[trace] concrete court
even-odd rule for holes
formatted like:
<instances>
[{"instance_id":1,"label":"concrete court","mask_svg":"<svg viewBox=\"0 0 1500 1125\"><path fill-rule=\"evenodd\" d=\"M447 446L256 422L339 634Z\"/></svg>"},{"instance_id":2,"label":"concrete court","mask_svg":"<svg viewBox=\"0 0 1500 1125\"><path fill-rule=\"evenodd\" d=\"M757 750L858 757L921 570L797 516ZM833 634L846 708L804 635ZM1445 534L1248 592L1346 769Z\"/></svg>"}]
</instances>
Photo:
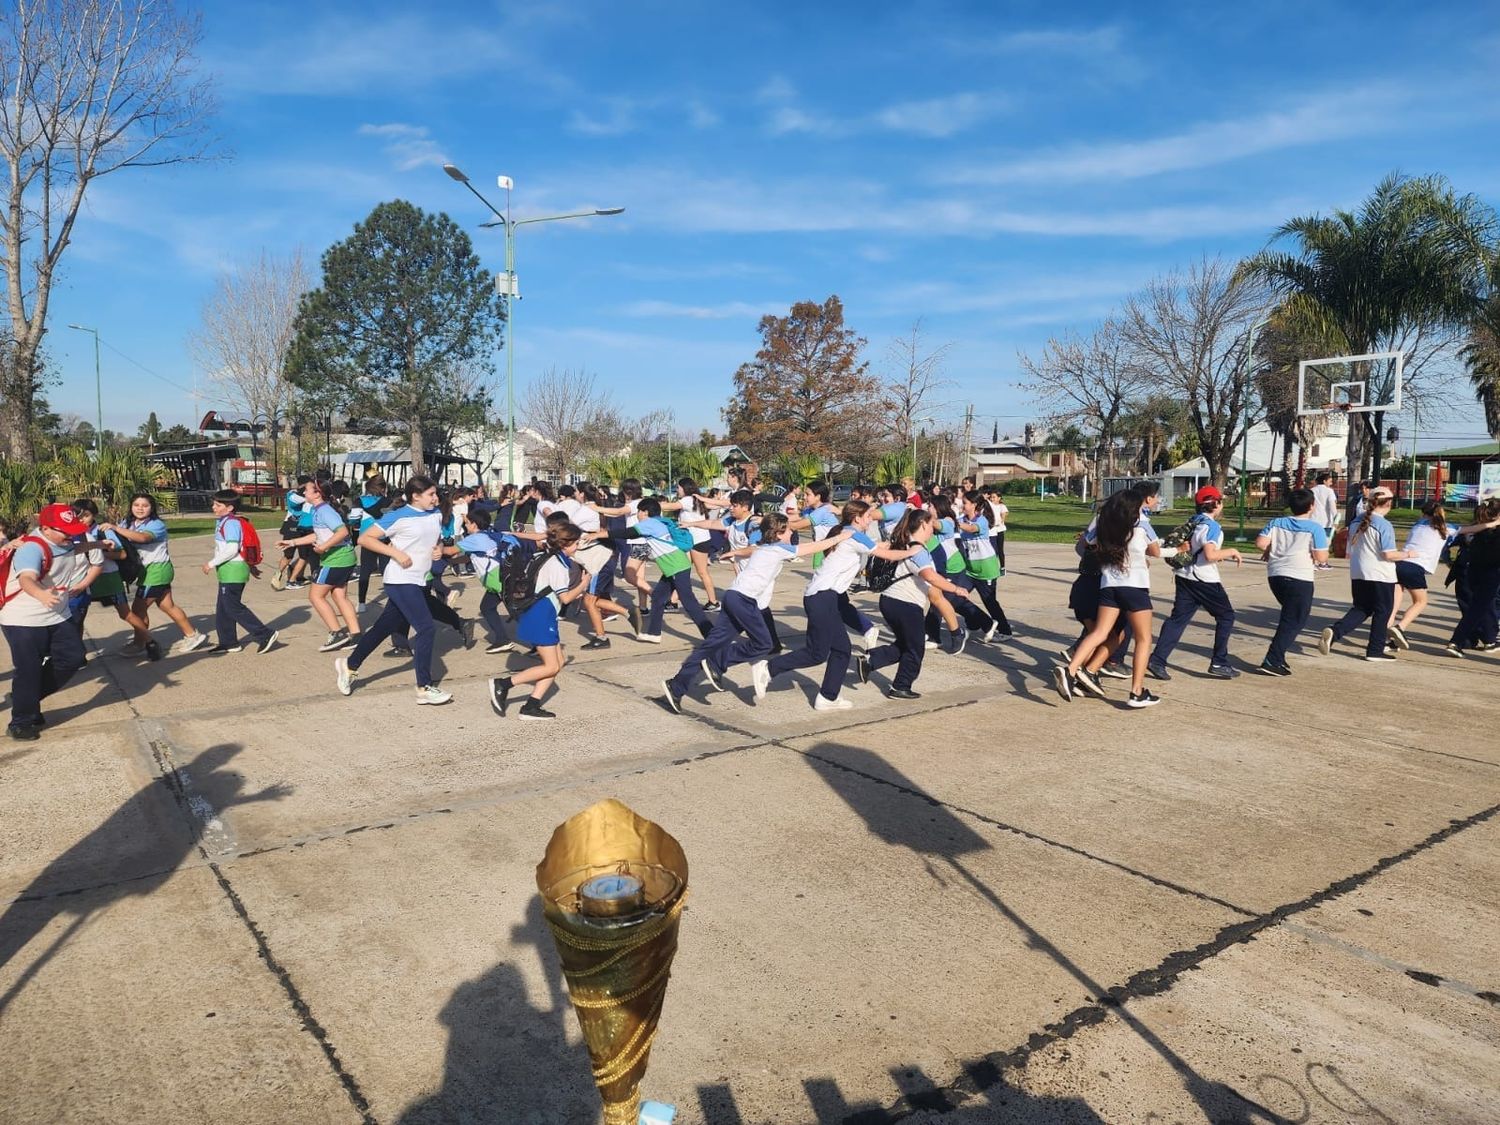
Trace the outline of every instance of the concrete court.
<instances>
[{"instance_id":1,"label":"concrete court","mask_svg":"<svg viewBox=\"0 0 1500 1125\"><path fill-rule=\"evenodd\" d=\"M0 1122L596 1122L598 1101L533 890L532 870L555 824L602 796L616 795L678 836L692 864L691 900L645 1093L678 1104L682 1122L1492 1122L1500 1116L1500 759L1494 712L1499 657L1454 661L1436 654L1455 617L1444 592L1397 666L1366 666L1348 645L1324 660L1305 644L1293 679L1203 679L1209 628L1190 626L1162 707L1141 714L1091 700L1062 705L1045 676L1056 648L1075 634L1064 604L1072 563L1069 547L1012 544L1001 594L1017 625L1016 643L927 658L917 703L895 704L849 678L850 712L813 714L811 679L782 683L756 708L741 668L729 694L694 693L688 717L671 716L651 698L689 648L681 615L659 649L618 637L609 653L573 651L551 726L498 720L487 707L482 679L503 662L439 636L448 707L416 708L408 665L373 656L352 698L338 697L304 593L253 587L248 601L288 642L273 655L169 657L157 666L104 654L52 703L43 741L0 747ZM1246 669L1260 659L1274 614L1260 564L1225 571L1241 619L1233 652ZM207 629L213 586L197 569L206 540L178 541L179 601ZM1318 623L1330 618L1348 591L1343 568L1319 579ZM89 620L92 647L113 652L126 635L96 607ZM788 573L777 600L792 607L802 583ZM1158 565L1154 593L1165 609L1171 581Z\"/></svg>"}]
</instances>

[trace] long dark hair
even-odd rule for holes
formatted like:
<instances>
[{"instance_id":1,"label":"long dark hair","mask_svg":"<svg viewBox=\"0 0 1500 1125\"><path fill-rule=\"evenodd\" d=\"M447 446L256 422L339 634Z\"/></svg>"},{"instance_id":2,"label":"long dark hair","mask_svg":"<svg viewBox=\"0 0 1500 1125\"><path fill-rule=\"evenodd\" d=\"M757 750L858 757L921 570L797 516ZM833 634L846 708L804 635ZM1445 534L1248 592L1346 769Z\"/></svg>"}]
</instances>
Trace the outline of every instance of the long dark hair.
<instances>
[{"instance_id":1,"label":"long dark hair","mask_svg":"<svg viewBox=\"0 0 1500 1125\"><path fill-rule=\"evenodd\" d=\"M954 522L956 528L956 518L951 499L947 494L940 492L934 492L928 498L927 502L936 520L948 519ZM933 530L937 531L936 525Z\"/></svg>"},{"instance_id":2,"label":"long dark hair","mask_svg":"<svg viewBox=\"0 0 1500 1125\"><path fill-rule=\"evenodd\" d=\"M1429 523L1440 535L1447 536L1449 531L1444 509L1441 502L1434 500L1423 505L1422 511L1424 516L1428 519Z\"/></svg>"},{"instance_id":3,"label":"long dark hair","mask_svg":"<svg viewBox=\"0 0 1500 1125\"><path fill-rule=\"evenodd\" d=\"M1101 564L1118 569L1124 568L1132 535L1139 521L1143 500L1141 494L1132 489L1125 489L1110 496L1099 511L1096 529L1096 545Z\"/></svg>"},{"instance_id":4,"label":"long dark hair","mask_svg":"<svg viewBox=\"0 0 1500 1125\"><path fill-rule=\"evenodd\" d=\"M931 522L933 517L930 511L914 507L908 508L891 532L889 539L892 550L906 550L913 544L917 529L924 523Z\"/></svg>"},{"instance_id":5,"label":"long dark hair","mask_svg":"<svg viewBox=\"0 0 1500 1125\"><path fill-rule=\"evenodd\" d=\"M870 510L870 506L867 502L858 500L850 500L844 504L841 512L839 525L829 535L837 534L851 526L854 520L864 515ZM826 549L825 557L837 548L837 544Z\"/></svg>"}]
</instances>

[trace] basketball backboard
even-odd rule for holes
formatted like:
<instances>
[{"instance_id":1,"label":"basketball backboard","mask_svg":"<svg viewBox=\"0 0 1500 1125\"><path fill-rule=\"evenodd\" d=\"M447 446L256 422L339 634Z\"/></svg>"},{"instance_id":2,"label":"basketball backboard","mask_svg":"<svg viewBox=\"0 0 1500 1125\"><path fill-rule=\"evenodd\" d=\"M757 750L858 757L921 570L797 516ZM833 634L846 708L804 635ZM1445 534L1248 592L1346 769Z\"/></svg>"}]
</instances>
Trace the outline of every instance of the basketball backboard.
<instances>
[{"instance_id":1,"label":"basketball backboard","mask_svg":"<svg viewBox=\"0 0 1500 1125\"><path fill-rule=\"evenodd\" d=\"M1405 352L1384 352L1299 361L1298 375L1298 415L1313 415L1337 412L1357 413L1400 410Z\"/></svg>"}]
</instances>

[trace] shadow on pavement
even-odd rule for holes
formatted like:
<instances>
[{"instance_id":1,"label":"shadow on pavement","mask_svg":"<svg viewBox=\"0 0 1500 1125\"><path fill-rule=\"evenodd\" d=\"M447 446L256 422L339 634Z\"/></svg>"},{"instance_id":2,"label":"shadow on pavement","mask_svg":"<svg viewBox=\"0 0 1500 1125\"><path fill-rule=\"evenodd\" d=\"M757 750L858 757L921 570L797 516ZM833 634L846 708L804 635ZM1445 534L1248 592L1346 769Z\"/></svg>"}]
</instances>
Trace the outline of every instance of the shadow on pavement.
<instances>
[{"instance_id":1,"label":"shadow on pavement","mask_svg":"<svg viewBox=\"0 0 1500 1125\"><path fill-rule=\"evenodd\" d=\"M253 793L244 793L245 776L225 767L243 748L236 744L222 744L206 749L188 768L180 768L149 783L124 802L110 817L51 862L0 915L0 969L5 966L60 917L72 920L0 995L0 1013L94 914L125 898L150 895L169 879L197 844L204 821L236 806L285 796L290 790L277 784ZM98 872L101 859L122 854L144 860L148 870L119 872L114 882L81 891L71 889ZM164 785L183 816L164 821ZM141 826L161 829L142 855Z\"/></svg>"},{"instance_id":2,"label":"shadow on pavement","mask_svg":"<svg viewBox=\"0 0 1500 1125\"><path fill-rule=\"evenodd\" d=\"M1282 1123L1287 1120L1224 1084L1204 1078L1124 1006L1107 987L1091 977L966 866L963 857L991 849L992 845L960 818L874 752L849 745L827 742L814 745L804 755L811 768L865 823L869 831L887 843L902 846L930 860L944 863L1025 937L1029 948L1042 952L1087 989L1179 1075L1184 1087L1210 1121ZM947 1096L929 1085L926 1091L907 1092L895 1110L878 1110L886 1116L819 1116L818 1123L837 1121L855 1125L897 1120L920 1108L918 1097L928 1100ZM1023 1065L1031 1051L1025 1047L1007 1054L991 1055L964 1065L967 1074L988 1074L993 1084L1002 1082L1002 1065ZM876 777L908 791L904 793L872 780ZM1015 1090L1005 1091L1014 1098L1027 1097ZM991 1094L987 1084L978 1085L980 1093ZM1058 1120L1098 1120L1074 1116Z\"/></svg>"},{"instance_id":3,"label":"shadow on pavement","mask_svg":"<svg viewBox=\"0 0 1500 1125\"><path fill-rule=\"evenodd\" d=\"M523 975L515 964L503 961L457 987L438 1016L449 1035L441 1088L411 1105L398 1119L400 1125L449 1125L496 1122L530 1125L595 1121L601 1104L591 1078L591 1064L565 992L550 935L542 920L540 897L532 898L525 923L512 929L512 941L535 946L550 989L550 1003L545 1007L532 1004ZM573 1030L575 1042L568 1041L568 1030Z\"/></svg>"}]
</instances>

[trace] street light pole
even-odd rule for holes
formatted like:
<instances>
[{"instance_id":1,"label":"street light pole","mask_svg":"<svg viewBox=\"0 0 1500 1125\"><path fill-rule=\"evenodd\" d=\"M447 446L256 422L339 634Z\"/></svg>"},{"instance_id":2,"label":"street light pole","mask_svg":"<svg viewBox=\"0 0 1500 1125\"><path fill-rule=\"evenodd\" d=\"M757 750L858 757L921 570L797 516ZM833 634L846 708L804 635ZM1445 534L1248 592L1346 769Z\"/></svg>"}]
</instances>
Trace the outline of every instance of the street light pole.
<instances>
[{"instance_id":1,"label":"street light pole","mask_svg":"<svg viewBox=\"0 0 1500 1125\"><path fill-rule=\"evenodd\" d=\"M514 383L514 304L520 298L515 267L515 231L521 225L569 219L617 215L624 211L624 207L602 208L561 214L538 216L517 220L511 219L510 208L513 180L507 176L498 176L497 183L506 193L506 208L503 214L475 188L464 173L453 164L443 164L443 170L452 179L464 185L495 217L493 222L481 223L480 227L502 226L505 238L505 273L501 280L506 322L507 384L507 483L516 483L514 448L515 422Z\"/></svg>"},{"instance_id":2,"label":"street light pole","mask_svg":"<svg viewBox=\"0 0 1500 1125\"><path fill-rule=\"evenodd\" d=\"M76 324L69 324L68 328L91 333L94 338L96 377L96 454L102 454L102 386L100 374L100 341L97 329L91 328Z\"/></svg>"}]
</instances>

